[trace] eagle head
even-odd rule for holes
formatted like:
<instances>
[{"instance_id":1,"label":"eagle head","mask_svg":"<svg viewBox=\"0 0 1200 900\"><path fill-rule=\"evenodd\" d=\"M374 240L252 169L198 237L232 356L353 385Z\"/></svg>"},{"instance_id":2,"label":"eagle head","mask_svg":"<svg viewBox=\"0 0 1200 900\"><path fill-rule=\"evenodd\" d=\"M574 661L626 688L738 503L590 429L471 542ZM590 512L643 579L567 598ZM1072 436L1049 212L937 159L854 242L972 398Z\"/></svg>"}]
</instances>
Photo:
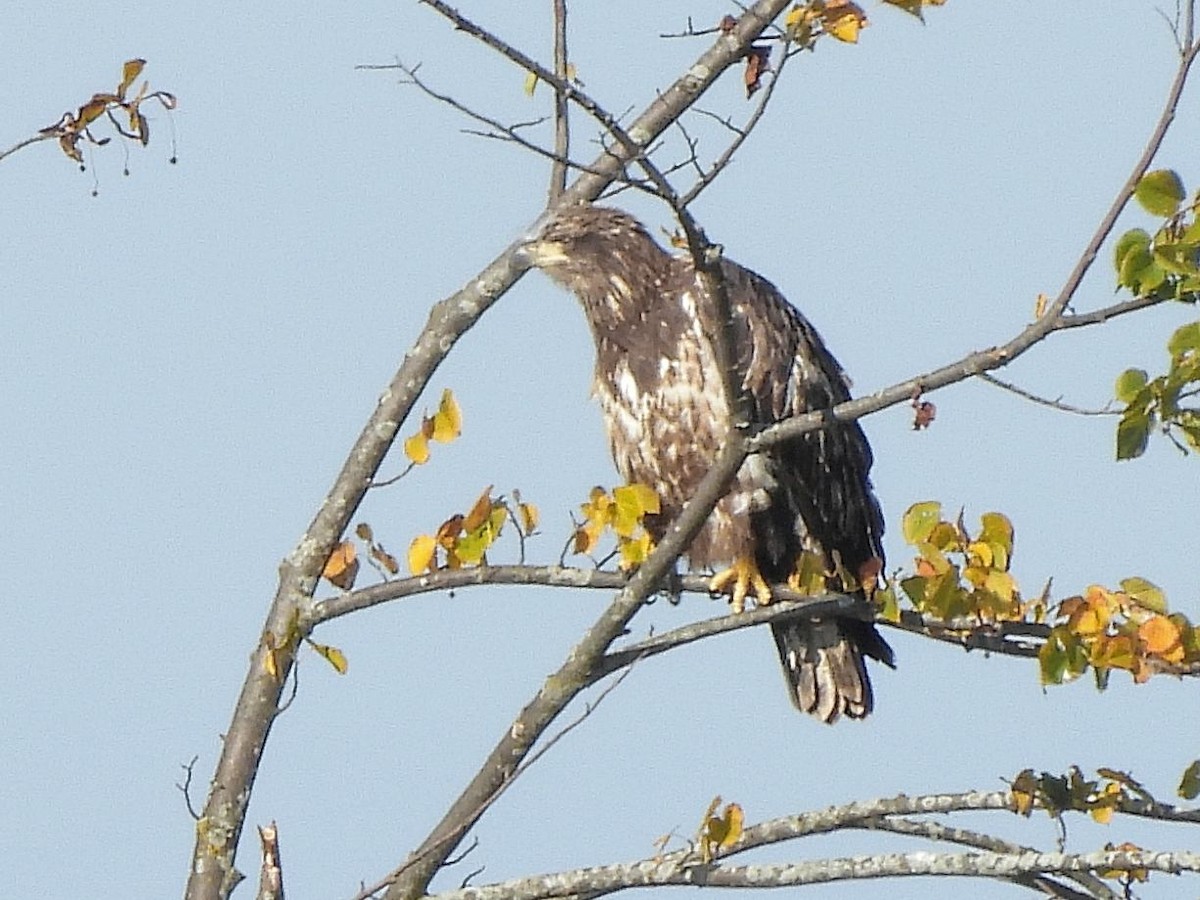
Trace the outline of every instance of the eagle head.
<instances>
[{"instance_id":1,"label":"eagle head","mask_svg":"<svg viewBox=\"0 0 1200 900\"><path fill-rule=\"evenodd\" d=\"M569 207L555 212L522 244L519 253L529 265L542 269L550 278L577 296L595 325L598 319L625 318L631 307L645 305L651 298L637 296L643 292L657 290L671 265L671 257L653 240L639 221L623 211L607 207L583 205Z\"/></svg>"}]
</instances>

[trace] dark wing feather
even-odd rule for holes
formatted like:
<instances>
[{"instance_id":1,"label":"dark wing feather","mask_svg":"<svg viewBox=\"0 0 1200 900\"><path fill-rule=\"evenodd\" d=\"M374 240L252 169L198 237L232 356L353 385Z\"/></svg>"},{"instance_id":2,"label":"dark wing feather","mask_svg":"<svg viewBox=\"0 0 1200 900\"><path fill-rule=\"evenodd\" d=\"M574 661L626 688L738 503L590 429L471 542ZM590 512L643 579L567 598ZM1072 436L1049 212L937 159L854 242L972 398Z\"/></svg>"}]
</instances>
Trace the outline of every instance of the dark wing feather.
<instances>
[{"instance_id":1,"label":"dark wing feather","mask_svg":"<svg viewBox=\"0 0 1200 900\"><path fill-rule=\"evenodd\" d=\"M868 478L873 459L868 441L857 422L833 423L771 449L766 456L774 483L769 507L751 514L759 568L770 581L782 581L792 573L797 558L804 549L820 554L831 571L836 559L853 576L873 557L883 566L883 516ZM851 398L846 376L811 324L765 279L731 262L725 263L725 280L735 318L735 339L756 422L765 423L831 407ZM772 631L795 706L831 722L841 714L860 719L872 710L873 696L864 654L894 667L894 654L872 623L846 618L773 622Z\"/></svg>"},{"instance_id":2,"label":"dark wing feather","mask_svg":"<svg viewBox=\"0 0 1200 900\"><path fill-rule=\"evenodd\" d=\"M757 514L756 531L770 550L759 562L768 578L786 579L801 549L815 550L830 558L835 550L850 573L873 557L883 563L883 518L868 477L873 460L868 441L857 422L834 423L771 449L770 458L778 486L769 509ZM826 409L851 398L846 376L811 324L765 279L733 263L726 263L726 282L737 325L736 343L757 422L765 423L816 410ZM798 518L812 546L802 546L806 536L796 527Z\"/></svg>"}]
</instances>

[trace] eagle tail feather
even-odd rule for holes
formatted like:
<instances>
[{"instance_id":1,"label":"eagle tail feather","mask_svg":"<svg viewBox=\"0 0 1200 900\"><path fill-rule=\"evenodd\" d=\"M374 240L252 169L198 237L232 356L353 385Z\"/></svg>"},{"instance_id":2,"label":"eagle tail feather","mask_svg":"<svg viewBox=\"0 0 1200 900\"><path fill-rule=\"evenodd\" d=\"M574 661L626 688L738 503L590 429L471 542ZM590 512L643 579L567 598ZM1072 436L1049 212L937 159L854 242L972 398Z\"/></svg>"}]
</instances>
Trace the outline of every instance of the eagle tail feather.
<instances>
[{"instance_id":1,"label":"eagle tail feather","mask_svg":"<svg viewBox=\"0 0 1200 900\"><path fill-rule=\"evenodd\" d=\"M871 656L894 668L893 652L871 623L842 618L791 620L772 624L772 631L779 653L792 702L799 710L831 724L843 715L852 719L864 719L873 709L873 692L864 657Z\"/></svg>"}]
</instances>

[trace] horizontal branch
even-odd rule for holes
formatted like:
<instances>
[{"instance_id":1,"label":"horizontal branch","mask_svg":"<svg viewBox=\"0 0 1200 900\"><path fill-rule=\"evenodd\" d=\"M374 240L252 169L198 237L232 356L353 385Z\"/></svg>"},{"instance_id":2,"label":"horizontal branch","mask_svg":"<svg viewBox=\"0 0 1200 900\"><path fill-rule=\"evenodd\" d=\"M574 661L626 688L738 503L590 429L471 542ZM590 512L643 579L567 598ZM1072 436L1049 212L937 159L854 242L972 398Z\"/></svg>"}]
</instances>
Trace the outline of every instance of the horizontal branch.
<instances>
[{"instance_id":1,"label":"horizontal branch","mask_svg":"<svg viewBox=\"0 0 1200 900\"><path fill-rule=\"evenodd\" d=\"M862 823L862 829L922 838L931 841L952 843L1003 854L1013 854L1036 852L1036 848L1018 844L988 834L947 825L939 821L898 817L878 817ZM1076 873L1062 877L1080 885L1087 893L1081 893L1043 875L1017 876L1011 879L1014 883L1040 891L1050 896L1071 900L1120 900L1119 896L1097 877L1086 873Z\"/></svg>"},{"instance_id":2,"label":"horizontal branch","mask_svg":"<svg viewBox=\"0 0 1200 900\"><path fill-rule=\"evenodd\" d=\"M767 864L739 867L705 865L697 860L684 865L659 859L516 879L494 885L462 889L437 895L440 900L534 900L639 887L672 885L738 888L774 888L889 877L950 876L1012 880L1021 876L1143 870L1175 874L1200 872L1200 853L1184 851L1164 852L1103 851L1084 854L1031 852L1005 853L982 851L955 854L923 851L819 860L786 864Z\"/></svg>"},{"instance_id":3,"label":"horizontal branch","mask_svg":"<svg viewBox=\"0 0 1200 900\"><path fill-rule=\"evenodd\" d=\"M1041 875L1064 875L1084 884L1098 896L1106 896L1090 884L1089 874L1102 870L1130 871L1141 868L1172 873L1200 871L1200 853L1119 852L1084 854L1045 853L1011 845L984 835L925 821L893 818L923 815L981 811L1013 812L1016 808L1010 791L992 791L886 798L854 803L772 820L746 828L738 842L718 853L719 861L767 845L850 828L881 830L979 846L984 852L964 854L915 853L878 855L775 866L731 867L702 863L692 847L641 861L548 874L438 894L438 900L534 900L578 894L594 895L649 885L695 885L733 887L783 887L853 879L921 875L954 875L1014 880ZM1186 824L1200 824L1200 810L1187 810L1138 798L1123 798L1115 809L1125 815Z\"/></svg>"},{"instance_id":4,"label":"horizontal branch","mask_svg":"<svg viewBox=\"0 0 1200 900\"><path fill-rule=\"evenodd\" d=\"M430 593L457 590L485 585L620 590L628 584L630 578L622 572L558 566L501 565L442 570L405 579L394 580L319 600L301 624L307 631L321 623L388 602ZM815 597L800 594L783 584L771 586L777 602L744 612L701 620L606 653L589 677L589 684L641 658L645 658L705 638L798 616L835 615L874 618L874 608L859 598L835 593ZM1052 628L1049 624L1014 621L983 623L973 620L940 621L912 611L903 611L899 623L876 618L877 623L967 649L1024 658L1035 657ZM708 578L700 575L672 575L668 584L659 584L659 592L712 596Z\"/></svg>"}]
</instances>

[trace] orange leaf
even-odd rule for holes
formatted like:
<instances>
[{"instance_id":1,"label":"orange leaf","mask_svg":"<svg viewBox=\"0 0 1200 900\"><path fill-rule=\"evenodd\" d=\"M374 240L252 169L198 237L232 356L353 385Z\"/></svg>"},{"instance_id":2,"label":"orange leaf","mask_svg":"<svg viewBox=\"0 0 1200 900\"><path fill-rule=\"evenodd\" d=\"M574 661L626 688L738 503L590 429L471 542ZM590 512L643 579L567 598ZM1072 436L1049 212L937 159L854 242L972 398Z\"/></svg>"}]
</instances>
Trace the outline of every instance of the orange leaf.
<instances>
[{"instance_id":1,"label":"orange leaf","mask_svg":"<svg viewBox=\"0 0 1200 900\"><path fill-rule=\"evenodd\" d=\"M491 498L491 492L493 485L489 485L481 494L463 521L462 528L465 532L473 532L488 520L491 514L493 506Z\"/></svg>"},{"instance_id":2,"label":"orange leaf","mask_svg":"<svg viewBox=\"0 0 1200 900\"><path fill-rule=\"evenodd\" d=\"M343 541L334 549L326 563L322 574L329 581L337 587L343 590L350 590L353 586L359 567L354 545L348 541Z\"/></svg>"},{"instance_id":3,"label":"orange leaf","mask_svg":"<svg viewBox=\"0 0 1200 900\"><path fill-rule=\"evenodd\" d=\"M1138 635L1148 653L1156 655L1169 662L1175 663L1182 662L1184 658L1184 650L1179 629L1175 623L1164 615L1154 615L1139 626Z\"/></svg>"},{"instance_id":4,"label":"orange leaf","mask_svg":"<svg viewBox=\"0 0 1200 900\"><path fill-rule=\"evenodd\" d=\"M770 47L753 45L747 50L744 80L748 99L761 87L762 76L771 70L770 61Z\"/></svg>"},{"instance_id":5,"label":"orange leaf","mask_svg":"<svg viewBox=\"0 0 1200 900\"><path fill-rule=\"evenodd\" d=\"M455 543L463 530L464 517L460 514L455 514L445 521L439 528L436 535L436 539L439 544L447 549L452 549Z\"/></svg>"}]
</instances>

